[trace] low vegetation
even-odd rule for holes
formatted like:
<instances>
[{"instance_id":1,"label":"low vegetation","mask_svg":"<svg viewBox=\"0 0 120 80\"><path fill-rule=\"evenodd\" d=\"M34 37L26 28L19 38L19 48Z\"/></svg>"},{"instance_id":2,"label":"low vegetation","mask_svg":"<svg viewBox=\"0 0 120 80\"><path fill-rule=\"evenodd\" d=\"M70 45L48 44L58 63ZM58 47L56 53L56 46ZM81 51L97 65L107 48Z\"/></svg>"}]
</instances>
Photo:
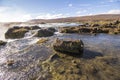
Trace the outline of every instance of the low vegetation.
<instances>
[{"instance_id":1,"label":"low vegetation","mask_svg":"<svg viewBox=\"0 0 120 80\"><path fill-rule=\"evenodd\" d=\"M46 42L47 41L49 40L46 38L42 38L38 40L37 43L38 44L40 45L41 44Z\"/></svg>"},{"instance_id":2,"label":"low vegetation","mask_svg":"<svg viewBox=\"0 0 120 80\"><path fill-rule=\"evenodd\" d=\"M116 20L117 21L103 21L89 22L84 22L83 25L78 26L74 27L70 27L60 28L60 32L65 33L81 33L79 34L84 33L91 33L89 34L96 33L102 33L115 34L119 34L120 32L120 21Z\"/></svg>"},{"instance_id":3,"label":"low vegetation","mask_svg":"<svg viewBox=\"0 0 120 80\"><path fill-rule=\"evenodd\" d=\"M7 66L12 66L14 64L14 60L10 59L12 60L8 60L6 63Z\"/></svg>"},{"instance_id":4,"label":"low vegetation","mask_svg":"<svg viewBox=\"0 0 120 80\"><path fill-rule=\"evenodd\" d=\"M120 65L118 61L118 58L110 56L98 57L97 57L94 59L88 59L88 60L77 58L71 56L67 56L64 54L59 54L62 55L53 60L55 61L50 61L50 59L47 60L42 63L39 64L42 65L43 75L41 78L41 79L45 79L49 77L49 80L119 80L120 78L120 72L119 74L120 67L119 67ZM115 65L116 63L117 65L117 66Z\"/></svg>"},{"instance_id":5,"label":"low vegetation","mask_svg":"<svg viewBox=\"0 0 120 80\"><path fill-rule=\"evenodd\" d=\"M7 42L5 42L1 40L0 41L0 46L2 46L6 45Z\"/></svg>"}]
</instances>

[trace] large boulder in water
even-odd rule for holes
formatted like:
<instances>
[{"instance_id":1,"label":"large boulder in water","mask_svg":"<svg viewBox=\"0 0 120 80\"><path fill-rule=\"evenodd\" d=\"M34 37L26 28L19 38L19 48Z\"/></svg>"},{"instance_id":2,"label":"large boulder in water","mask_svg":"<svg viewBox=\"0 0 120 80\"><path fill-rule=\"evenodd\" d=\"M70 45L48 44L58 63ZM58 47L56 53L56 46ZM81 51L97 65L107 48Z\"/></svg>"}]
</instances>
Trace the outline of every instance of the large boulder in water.
<instances>
[{"instance_id":1,"label":"large boulder in water","mask_svg":"<svg viewBox=\"0 0 120 80\"><path fill-rule=\"evenodd\" d=\"M6 45L7 42L5 42L1 40L0 41L0 46L2 46Z\"/></svg>"},{"instance_id":2,"label":"large boulder in water","mask_svg":"<svg viewBox=\"0 0 120 80\"><path fill-rule=\"evenodd\" d=\"M84 48L84 44L83 44L82 40L68 40L64 39L66 40L60 39L57 38L54 43L53 46L54 50L59 52L66 53L73 55L75 54L82 55L83 53Z\"/></svg>"},{"instance_id":3,"label":"large boulder in water","mask_svg":"<svg viewBox=\"0 0 120 80\"><path fill-rule=\"evenodd\" d=\"M23 38L25 34L25 33L29 31L29 28L25 27L15 27L8 29L8 30L5 34L5 38L8 39L12 39Z\"/></svg>"},{"instance_id":4,"label":"large boulder in water","mask_svg":"<svg viewBox=\"0 0 120 80\"><path fill-rule=\"evenodd\" d=\"M42 29L40 30L39 30L35 36L36 37L49 37L54 35L54 32L51 31L46 29Z\"/></svg>"}]
</instances>

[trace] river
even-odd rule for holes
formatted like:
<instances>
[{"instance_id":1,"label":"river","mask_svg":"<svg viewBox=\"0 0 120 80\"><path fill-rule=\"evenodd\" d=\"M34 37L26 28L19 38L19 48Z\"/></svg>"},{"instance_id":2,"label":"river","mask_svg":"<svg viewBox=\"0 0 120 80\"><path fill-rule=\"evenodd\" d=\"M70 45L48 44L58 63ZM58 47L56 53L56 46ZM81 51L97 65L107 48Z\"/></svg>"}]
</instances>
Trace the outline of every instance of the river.
<instances>
[{"instance_id":1,"label":"river","mask_svg":"<svg viewBox=\"0 0 120 80\"><path fill-rule=\"evenodd\" d=\"M17 70L17 69L22 68L26 66L29 66L31 63L33 66L33 61L35 65L36 62L37 64L37 60L41 58L44 59L44 58L47 59L50 52L50 51L45 49L44 47L39 47L41 46L33 45L40 39L36 37L32 37L32 34L31 36L29 31L26 35L29 34L29 35L21 39L12 40L10 39L6 40L4 37L4 33L7 31L8 27L1 26L0 28L0 32L1 36L0 35L0 40L4 40L9 42L5 45L7 46L1 46L0 49L0 80L17 80L22 79L23 75L25 75L25 72L22 71L18 72L12 71L8 69L12 69L8 67L6 67L5 62L10 59L14 59L16 60L16 64L14 68ZM84 50L86 54L84 54L84 57L87 58L92 58L98 55L105 55L120 56L120 35L115 35L103 34L91 35L87 34L83 35L79 34L64 34L57 32L56 33L53 37L50 38L51 40L56 37L64 39L65 38L76 39L80 39L84 42L85 50ZM68 26L73 26L77 25L73 23L71 24L64 24L66 25L60 24L54 24L46 25L48 27L58 27L62 26L63 27L67 25ZM46 27L45 26L45 24L41 25L38 26L42 27ZM28 79L26 78L28 77L24 76L23 80ZM40 70L40 68L36 68L35 66L35 70ZM33 74L27 74L30 75L35 76L34 72ZM91 52L93 54L87 54ZM41 51L41 55L40 53ZM18 64L19 62L19 66ZM36 72L37 74L37 71Z\"/></svg>"}]
</instances>

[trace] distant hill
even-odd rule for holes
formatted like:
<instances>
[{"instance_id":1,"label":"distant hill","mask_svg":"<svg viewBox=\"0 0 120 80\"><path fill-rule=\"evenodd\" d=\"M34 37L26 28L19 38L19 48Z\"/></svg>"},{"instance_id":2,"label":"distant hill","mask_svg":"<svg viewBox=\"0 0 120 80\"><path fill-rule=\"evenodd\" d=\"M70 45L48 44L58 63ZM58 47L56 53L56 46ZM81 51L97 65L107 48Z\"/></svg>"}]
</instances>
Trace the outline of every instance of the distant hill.
<instances>
[{"instance_id":1,"label":"distant hill","mask_svg":"<svg viewBox=\"0 0 120 80\"><path fill-rule=\"evenodd\" d=\"M98 21L102 20L105 21L103 20L107 21L106 20L110 21L115 20L120 20L120 14L103 14L99 15L94 15L88 16L74 17L63 18L53 19L34 19L26 22L33 23L42 23L43 22L47 23L58 22L58 23L65 22L77 22L90 21Z\"/></svg>"},{"instance_id":2,"label":"distant hill","mask_svg":"<svg viewBox=\"0 0 120 80\"><path fill-rule=\"evenodd\" d=\"M106 21L120 20L120 14L102 14L100 15L95 15L87 16L83 16L79 17L81 16L77 17L71 17L65 18L51 19L34 19L24 22L12 22L4 23L0 23L0 25L4 26L11 27L15 25L28 25L32 24L30 25L34 24L47 23L56 23L69 22L78 22L91 21L100 21L100 20L104 21L108 20Z\"/></svg>"}]
</instances>

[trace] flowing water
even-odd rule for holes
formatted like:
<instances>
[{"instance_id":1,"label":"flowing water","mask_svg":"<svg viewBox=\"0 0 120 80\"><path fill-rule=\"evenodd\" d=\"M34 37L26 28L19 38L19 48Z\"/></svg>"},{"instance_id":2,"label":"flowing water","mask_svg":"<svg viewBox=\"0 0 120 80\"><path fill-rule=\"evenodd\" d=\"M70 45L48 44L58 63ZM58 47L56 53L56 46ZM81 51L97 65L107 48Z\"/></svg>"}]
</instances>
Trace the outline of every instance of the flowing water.
<instances>
[{"instance_id":1,"label":"flowing water","mask_svg":"<svg viewBox=\"0 0 120 80\"><path fill-rule=\"evenodd\" d=\"M99 34L95 36L86 34L87 35L73 34L64 34L57 32L56 32L54 36L54 37L65 38L75 39L79 39L83 40L85 47L85 51L94 52L92 53L97 52L99 54L103 55L107 55L120 56L120 35L115 35L103 34ZM17 76L15 75L19 76L19 73L17 74L13 72L10 73L9 71L7 72L6 73L6 68L4 69L3 67L5 66L3 66L7 60L10 60L8 59L12 57L11 56L19 59L23 54L17 54L15 53L20 53L20 51L22 51L28 48L34 44L39 40L39 38L33 37L35 33L38 30L29 31L29 32L25 34L25 37L21 39L7 40L4 38L4 34L7 30L9 28L5 27L2 27L1 25L0 30L0 40L4 40L9 42L5 45L7 46L1 46L0 49L0 80L4 80L3 79L7 80L10 77L7 75L11 74L11 76ZM69 23L63 24L53 23L55 24L42 24L38 26L43 27L58 27L71 26L80 25L78 24L73 24L75 23L67 24ZM34 52L38 53L36 46L35 49L33 46L33 51L32 49L29 53L31 52L31 55L28 56L31 57L32 55L36 55L38 54L33 54ZM25 61L27 59L29 61L29 59L26 57ZM42 52L45 52L44 48ZM42 55L43 58L46 55ZM85 55L85 57L88 57L88 55ZM11 80L15 79L13 78L11 79L9 80ZM92 54L91 57L93 56ZM30 60L31 61L31 58ZM7 76L9 77L6 77Z\"/></svg>"}]
</instances>

